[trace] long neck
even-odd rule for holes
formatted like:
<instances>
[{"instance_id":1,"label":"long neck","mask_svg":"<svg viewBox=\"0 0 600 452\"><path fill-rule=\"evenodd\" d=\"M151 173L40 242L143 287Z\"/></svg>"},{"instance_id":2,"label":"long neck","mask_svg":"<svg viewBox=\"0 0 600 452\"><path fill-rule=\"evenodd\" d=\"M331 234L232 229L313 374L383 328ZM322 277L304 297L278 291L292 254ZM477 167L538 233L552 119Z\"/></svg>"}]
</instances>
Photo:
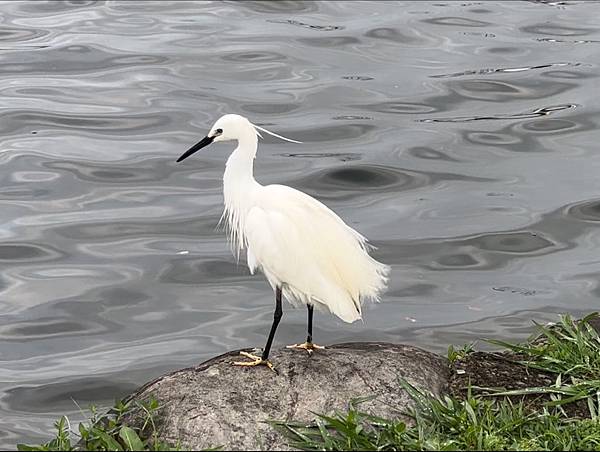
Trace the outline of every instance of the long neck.
<instances>
[{"instance_id":1,"label":"long neck","mask_svg":"<svg viewBox=\"0 0 600 452\"><path fill-rule=\"evenodd\" d=\"M227 160L224 181L225 187L234 182L234 186L238 186L242 182L254 181L253 172L253 165L257 150L257 136L247 135L239 138L238 145ZM235 181L230 178L235 177Z\"/></svg>"},{"instance_id":2,"label":"long neck","mask_svg":"<svg viewBox=\"0 0 600 452\"><path fill-rule=\"evenodd\" d=\"M227 221L228 229L232 239L232 243L237 253L245 246L245 239L243 231L243 226L248 210L253 206L253 193L256 187L260 186L253 177L253 165L257 150L257 137L253 129L251 133L245 134L238 140L238 145L228 159L223 179L225 209L222 217Z\"/></svg>"}]
</instances>

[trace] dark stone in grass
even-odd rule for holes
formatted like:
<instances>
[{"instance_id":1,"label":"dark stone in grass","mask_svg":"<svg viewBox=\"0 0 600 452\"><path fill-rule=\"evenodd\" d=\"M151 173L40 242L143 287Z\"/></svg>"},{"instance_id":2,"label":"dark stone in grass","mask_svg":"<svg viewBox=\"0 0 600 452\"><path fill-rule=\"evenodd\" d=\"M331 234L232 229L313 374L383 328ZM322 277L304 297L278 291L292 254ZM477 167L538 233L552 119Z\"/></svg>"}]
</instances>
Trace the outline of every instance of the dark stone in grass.
<instances>
[{"instance_id":1,"label":"dark stone in grass","mask_svg":"<svg viewBox=\"0 0 600 452\"><path fill-rule=\"evenodd\" d=\"M465 398L470 384L473 395L492 394L494 392L479 388L499 389L503 391L520 390L530 388L551 386L555 383L557 375L517 363L525 357L508 352L496 353L474 352L457 361L453 365L454 371L451 376L448 388L451 395L461 400ZM541 410L545 404L551 400L549 395L533 394L529 395L518 395L507 397L515 403L523 401L525 407L532 411ZM590 415L586 400L580 400L563 406L568 417L575 418L589 418Z\"/></svg>"},{"instance_id":2,"label":"dark stone in grass","mask_svg":"<svg viewBox=\"0 0 600 452\"><path fill-rule=\"evenodd\" d=\"M600 333L600 316L596 316L591 318L588 320L588 323L595 331Z\"/></svg>"},{"instance_id":3,"label":"dark stone in grass","mask_svg":"<svg viewBox=\"0 0 600 452\"><path fill-rule=\"evenodd\" d=\"M378 416L397 417L413 403L402 387L399 376L418 388L440 395L445 393L450 371L448 361L440 356L411 346L372 342L338 344L315 352L310 356L303 351L282 349L272 351L271 358L279 373L275 373L265 367L245 368L233 366L233 361L243 359L237 351L224 354L196 366L171 373L145 385L129 398L141 401L156 398L162 406L157 419L161 439L172 444L180 441L183 446L194 449L222 446L226 450L279 450L286 447L286 441L265 421L276 420L310 422L316 418L315 413L330 414L335 410L345 410L351 398L376 397L359 405L361 410Z\"/></svg>"},{"instance_id":4,"label":"dark stone in grass","mask_svg":"<svg viewBox=\"0 0 600 452\"><path fill-rule=\"evenodd\" d=\"M454 372L450 379L449 389L450 394L460 399L465 398L468 385L477 388L491 388L512 390L536 387L546 387L554 383L556 376L552 374L524 366L517 363L519 357L505 353L473 352L454 363ZM491 393L492 392L473 388L473 394ZM540 396L529 396L532 403ZM523 398L519 396L512 399L517 400Z\"/></svg>"},{"instance_id":5,"label":"dark stone in grass","mask_svg":"<svg viewBox=\"0 0 600 452\"><path fill-rule=\"evenodd\" d=\"M520 390L538 387L548 387L555 383L557 375L520 364L519 361L524 361L525 357L509 351L495 353L479 352L471 353L454 363L448 387L450 395L462 399L466 398L468 385L472 387L472 394L491 394L492 392L475 388L494 388L504 390ZM543 405L551 400L549 395L532 394L524 396L520 395L508 397L514 402L523 401L525 406L532 411L542 409ZM562 406L565 412L570 418L589 418L590 416L587 400L579 400ZM600 333L600 317L594 317L588 320L588 324L596 331ZM546 341L545 337L541 335L531 341L532 344L543 345Z\"/></svg>"}]
</instances>

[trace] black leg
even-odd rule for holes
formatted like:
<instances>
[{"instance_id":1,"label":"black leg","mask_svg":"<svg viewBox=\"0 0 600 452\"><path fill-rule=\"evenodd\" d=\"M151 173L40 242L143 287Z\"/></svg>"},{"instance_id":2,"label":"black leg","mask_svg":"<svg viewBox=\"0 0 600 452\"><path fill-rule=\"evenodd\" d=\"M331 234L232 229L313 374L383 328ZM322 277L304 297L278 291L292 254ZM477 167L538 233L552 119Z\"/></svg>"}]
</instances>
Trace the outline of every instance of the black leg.
<instances>
[{"instance_id":1,"label":"black leg","mask_svg":"<svg viewBox=\"0 0 600 452\"><path fill-rule=\"evenodd\" d=\"M312 343L312 336L313 316L313 310L314 308L312 304L307 304L308 312L308 330L307 343Z\"/></svg>"},{"instance_id":2,"label":"black leg","mask_svg":"<svg viewBox=\"0 0 600 452\"><path fill-rule=\"evenodd\" d=\"M307 351L309 355L315 350L322 349L326 348L325 347L313 344L312 341L313 325L313 321L314 305L311 303L307 303L308 315L308 320L307 324L308 326L307 331L308 329L307 339L305 343L301 344L296 344L287 346L287 348L292 349L303 349Z\"/></svg>"},{"instance_id":3,"label":"black leg","mask_svg":"<svg viewBox=\"0 0 600 452\"><path fill-rule=\"evenodd\" d=\"M282 292L281 287L277 287L276 292L276 307L274 313L274 318L271 329L269 334L268 339L262 354L262 359L267 361L270 351L271 347L277 327L283 314L282 309Z\"/></svg>"}]
</instances>

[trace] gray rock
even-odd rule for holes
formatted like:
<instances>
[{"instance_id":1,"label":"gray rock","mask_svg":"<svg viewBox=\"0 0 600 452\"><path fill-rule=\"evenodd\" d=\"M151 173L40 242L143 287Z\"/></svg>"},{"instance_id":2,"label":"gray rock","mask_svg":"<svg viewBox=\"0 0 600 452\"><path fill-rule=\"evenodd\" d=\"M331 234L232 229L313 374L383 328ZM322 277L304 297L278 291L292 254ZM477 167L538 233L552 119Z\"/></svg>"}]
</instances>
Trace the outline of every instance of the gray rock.
<instances>
[{"instance_id":1,"label":"gray rock","mask_svg":"<svg viewBox=\"0 0 600 452\"><path fill-rule=\"evenodd\" d=\"M193 367L173 372L143 386L129 399L146 400L153 396L163 406L158 417L158 427L162 439L173 444L179 441L186 447L196 449L221 446L228 450L279 450L286 447L285 439L264 421L279 420L309 422L315 419L314 413L329 414L338 409L344 410L352 398L377 396L360 405L362 411L385 417L396 417L413 402L399 384L399 376L417 387L438 395L445 392L449 377L449 366L446 358L411 346L372 342L339 344L317 351L309 356L305 351L283 349L271 351L271 359L279 373L275 373L264 366L245 368L233 366L233 361L243 359L237 351L225 354Z\"/></svg>"}]
</instances>

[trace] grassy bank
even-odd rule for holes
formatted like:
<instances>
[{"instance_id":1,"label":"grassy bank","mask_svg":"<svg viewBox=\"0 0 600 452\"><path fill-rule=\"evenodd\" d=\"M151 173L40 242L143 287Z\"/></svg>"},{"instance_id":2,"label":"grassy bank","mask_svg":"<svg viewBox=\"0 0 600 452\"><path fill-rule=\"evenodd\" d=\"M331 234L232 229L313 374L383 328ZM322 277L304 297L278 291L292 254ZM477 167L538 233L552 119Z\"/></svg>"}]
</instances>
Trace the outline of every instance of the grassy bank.
<instances>
[{"instance_id":1,"label":"grassy bank","mask_svg":"<svg viewBox=\"0 0 600 452\"><path fill-rule=\"evenodd\" d=\"M489 340L504 350L496 353L476 352L473 346L449 347L448 357L452 372L447 395L440 399L421 392L403 380L399 382L415 401L415 408L392 419L376 418L361 411L361 400L352 401L347 411L330 416L318 415L311 426L276 421L271 424L287 437L291 446L306 450L600 450L600 336L600 319L596 313L578 321L562 315L559 323L549 326L538 326L538 333L521 345ZM162 443L155 422L159 407L155 400L145 404L119 403L107 414L99 415L92 409L92 416L75 431L64 416L56 423L57 435L46 444L34 446L19 445L19 450L178 450L179 446ZM125 420L133 413L142 417L141 428L132 429Z\"/></svg>"},{"instance_id":2,"label":"grassy bank","mask_svg":"<svg viewBox=\"0 0 600 452\"><path fill-rule=\"evenodd\" d=\"M98 414L95 407L90 407L90 415L88 420L79 424L75 431L68 418L64 416L55 422L56 436L46 443L38 445L17 444L18 451L134 451L151 450L162 451L181 450L180 445L171 445L160 440L155 420L159 406L157 401L152 400L145 403L117 402L114 407L105 414ZM126 419L133 412L142 417L141 428L134 429L126 425Z\"/></svg>"},{"instance_id":3,"label":"grassy bank","mask_svg":"<svg viewBox=\"0 0 600 452\"><path fill-rule=\"evenodd\" d=\"M291 446L305 450L600 450L600 340L597 330L598 318L596 313L577 322L564 315L558 324L544 327L538 325L538 334L523 344L516 345L497 341L489 341L504 348L504 353L488 354L477 352L468 346L458 350L449 347L448 355L454 374L450 386L450 394L441 399L420 392L406 382L402 383L415 402L415 408L403 414L405 420L376 418L360 411L360 401L351 403L348 411L331 416L320 415L312 426L277 422L272 425L289 438ZM483 386L473 384L472 378L489 384Z\"/></svg>"}]
</instances>

